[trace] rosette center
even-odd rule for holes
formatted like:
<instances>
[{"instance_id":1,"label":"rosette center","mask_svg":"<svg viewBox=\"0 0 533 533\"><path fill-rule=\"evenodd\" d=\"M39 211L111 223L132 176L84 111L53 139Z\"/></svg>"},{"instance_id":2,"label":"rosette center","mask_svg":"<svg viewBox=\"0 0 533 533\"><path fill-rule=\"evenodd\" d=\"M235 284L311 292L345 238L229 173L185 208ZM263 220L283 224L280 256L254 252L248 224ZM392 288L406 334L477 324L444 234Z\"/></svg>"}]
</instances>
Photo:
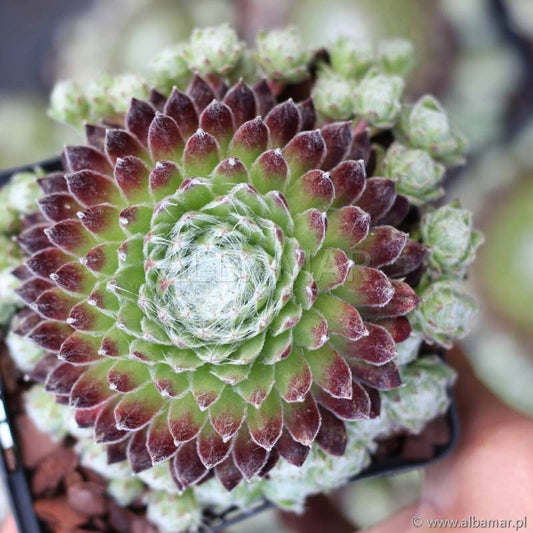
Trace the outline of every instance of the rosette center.
<instances>
[{"instance_id":1,"label":"rosette center","mask_svg":"<svg viewBox=\"0 0 533 533\"><path fill-rule=\"evenodd\" d=\"M216 345L233 344L259 334L266 328L276 314L275 293L280 271L282 245L276 245L271 237L271 228L263 228L260 221L239 213L233 213L223 217L197 212L189 212L178 220L167 235L164 255L155 264L154 268L157 273L152 299L155 311L170 331L172 337L184 346Z\"/></svg>"}]
</instances>

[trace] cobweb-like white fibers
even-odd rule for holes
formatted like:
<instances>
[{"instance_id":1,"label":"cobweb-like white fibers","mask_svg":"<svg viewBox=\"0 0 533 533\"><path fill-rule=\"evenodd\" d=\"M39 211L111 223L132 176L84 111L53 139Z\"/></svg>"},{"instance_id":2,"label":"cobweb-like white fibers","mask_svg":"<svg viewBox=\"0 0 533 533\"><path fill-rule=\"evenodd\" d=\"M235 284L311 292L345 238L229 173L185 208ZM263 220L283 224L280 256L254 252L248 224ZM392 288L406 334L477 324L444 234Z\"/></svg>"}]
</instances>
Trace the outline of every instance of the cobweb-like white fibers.
<instances>
[{"instance_id":1,"label":"cobweb-like white fibers","mask_svg":"<svg viewBox=\"0 0 533 533\"><path fill-rule=\"evenodd\" d=\"M154 311L166 328L173 330L174 337L183 336L186 345L190 338L208 344L230 344L256 336L266 327L276 313L274 299L281 263L281 244L275 256L261 246L261 239L265 240L264 231L253 219L237 213L224 221L220 218L196 212L187 214L176 223L166 241L166 255L154 265L158 272L158 286L151 303Z\"/></svg>"}]
</instances>

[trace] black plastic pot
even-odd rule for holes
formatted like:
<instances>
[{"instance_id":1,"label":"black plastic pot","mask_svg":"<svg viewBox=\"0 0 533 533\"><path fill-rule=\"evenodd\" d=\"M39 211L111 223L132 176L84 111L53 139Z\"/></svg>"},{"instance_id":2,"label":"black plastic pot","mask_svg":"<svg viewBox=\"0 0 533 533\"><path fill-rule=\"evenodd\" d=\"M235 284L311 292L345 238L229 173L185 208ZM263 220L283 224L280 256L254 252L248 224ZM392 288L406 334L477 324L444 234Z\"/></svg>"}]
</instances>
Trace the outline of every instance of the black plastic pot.
<instances>
[{"instance_id":1,"label":"black plastic pot","mask_svg":"<svg viewBox=\"0 0 533 533\"><path fill-rule=\"evenodd\" d=\"M32 498L29 487L27 474L22 465L20 454L17 447L16 434L7 405L1 373L0 374L0 443L1 451L0 470L18 529L19 533L41 533L42 529L34 511ZM455 447L459 434L459 420L453 396L452 402L446 417L450 428L450 438L447 444L436 446L434 455L430 460L414 461L408 461L399 455L391 455L373 464L349 480L353 482L369 478L393 475L417 468L425 467L445 457ZM243 512L237 509L231 509L222 515L212 517L209 521L209 525L202 529L202 533L215 533L272 507L271 503L265 501L249 511ZM0 187L6 184L12 174L16 172L32 171L35 167L39 167L48 172L63 170L60 158L54 158L32 164L11 169L0 172Z\"/></svg>"},{"instance_id":2,"label":"black plastic pot","mask_svg":"<svg viewBox=\"0 0 533 533\"><path fill-rule=\"evenodd\" d=\"M58 157L48 159L33 163L10 168L6 169L0 171L0 187L4 186L8 181L13 174L20 172L29 172L33 171L36 167L41 168L43 171L48 172L59 171L63 169L61 159Z\"/></svg>"}]
</instances>

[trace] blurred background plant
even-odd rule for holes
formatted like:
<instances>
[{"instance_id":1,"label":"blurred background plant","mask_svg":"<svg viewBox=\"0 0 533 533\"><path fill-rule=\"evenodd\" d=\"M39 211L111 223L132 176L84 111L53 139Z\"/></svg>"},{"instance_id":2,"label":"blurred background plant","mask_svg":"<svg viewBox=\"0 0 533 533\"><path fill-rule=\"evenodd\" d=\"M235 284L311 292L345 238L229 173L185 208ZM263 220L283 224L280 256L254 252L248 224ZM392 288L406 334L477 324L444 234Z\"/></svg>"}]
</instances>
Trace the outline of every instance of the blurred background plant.
<instances>
[{"instance_id":1,"label":"blurred background plant","mask_svg":"<svg viewBox=\"0 0 533 533\"><path fill-rule=\"evenodd\" d=\"M48 0L45 11L37 0L4 4L0 25L0 123L0 168L41 160L56 154L65 143L76 142L78 131L53 120L46 114L49 93L55 82L68 77L81 84L107 74L141 72L150 79L153 61L165 62L156 52L187 38L193 28L228 22L237 26L241 37L251 41L258 31L292 23L298 26L305 41L326 45L342 34L371 42L384 37L404 37L412 40L418 60L409 93L414 98L427 91L436 94L445 103L453 122L470 140L469 163L449 176L448 199L461 195L463 206L474 211L487 243L482 247L470 282L482 304L475 331L462 343L480 378L509 405L533 416L533 305L533 92L533 4L531 0L315 0L178 0ZM353 484L332 495L332 500L359 527L370 526L417 498L424 473L416 471L390 478L374 479ZM262 514L230 531L289 531L272 512ZM8 246L8 241L2 237L0 246Z\"/></svg>"}]
</instances>

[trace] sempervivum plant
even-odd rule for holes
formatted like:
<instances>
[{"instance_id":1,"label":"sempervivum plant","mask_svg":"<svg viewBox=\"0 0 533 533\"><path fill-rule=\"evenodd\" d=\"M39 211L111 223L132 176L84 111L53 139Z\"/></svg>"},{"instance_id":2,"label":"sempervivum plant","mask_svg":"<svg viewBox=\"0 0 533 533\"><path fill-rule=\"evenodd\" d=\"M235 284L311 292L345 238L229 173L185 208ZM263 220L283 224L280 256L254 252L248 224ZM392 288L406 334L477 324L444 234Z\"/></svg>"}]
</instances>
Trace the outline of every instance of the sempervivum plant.
<instances>
[{"instance_id":1,"label":"sempervivum plant","mask_svg":"<svg viewBox=\"0 0 533 533\"><path fill-rule=\"evenodd\" d=\"M362 134L353 136L350 123L330 124L316 130L309 102L299 107L290 100L276 105L266 83L252 89L238 82L220 100L204 80L197 76L187 94L175 89L159 112L146 102L135 100L125 117L125 129L90 128L93 145L65 148L66 173L49 176L41 181L47 193L39 202L45 220L21 234L18 241L32 256L25 265L29 278L18 292L31 303L32 338L47 350L57 352L60 362L49 374L46 385L52 393L67 395L81 422L93 421L98 442L119 442L136 470L172 457L177 481L185 487L203 478L212 467L228 488L260 471L271 456L300 461L315 440L338 455L344 453L343 421L369 418L376 390L385 390L402 384L394 360L396 342L406 339L410 329L405 315L420 301L411 287L399 279L420 266L424 248L387 222L398 217L393 182L379 177L366 180L362 157L369 157Z\"/></svg>"},{"instance_id":2,"label":"sempervivum plant","mask_svg":"<svg viewBox=\"0 0 533 533\"><path fill-rule=\"evenodd\" d=\"M336 123L316 111L310 93L318 75L322 91L328 78L326 56L312 54L291 31L260 35L257 64L227 27L195 33L190 46L179 47L179 58L192 72L189 87L174 88L167 96L153 90L148 100L132 99L126 112L102 112L100 124L86 125L87 145L67 146L63 154L64 171L41 178L40 212L17 239L29 258L15 273L24 282L17 292L29 306L16 320L16 329L47 351L33 373L60 402L69 404L80 426L94 426L94 440L106 446L109 462L128 460L134 472L168 468L179 493L212 477L227 490L270 476L283 484L284 466L338 465L335 476L342 483L340 456L350 457L347 444L364 440L360 421L378 418L383 392L403 386L397 343L410 342L412 354L402 356L406 363L417 357L420 339L445 344L461 333L472 306L457 281L464 270L445 271L446 264L469 263L474 244L455 261L453 247L444 245L447 255L428 253L444 238L453 240L446 225L431 231L426 243L419 232L419 205L436 196L416 173L458 159L460 147L439 104L417 113L423 103L400 114L406 47L400 43L400 55L389 50L391 61L371 60L350 79L352 103ZM389 160L385 179L383 155L394 139L425 155L424 165ZM447 409L446 399L437 408L414 401L412 418L431 418ZM78 101L86 111L85 97L75 101L66 97L55 105L72 113ZM454 277L453 296L433 288L438 283L451 283L447 275ZM326 110L335 99L334 87L320 98ZM451 374L444 372L445 379L433 379L444 396ZM245 64L252 83L235 81ZM351 59L359 66L358 58L347 54L343 71L350 72ZM433 294L420 309L419 289ZM412 332L409 315L414 311L418 334ZM442 267L426 270L427 256ZM298 491L297 478L290 472L291 488ZM354 470L353 474L366 464L362 457Z\"/></svg>"}]
</instances>

